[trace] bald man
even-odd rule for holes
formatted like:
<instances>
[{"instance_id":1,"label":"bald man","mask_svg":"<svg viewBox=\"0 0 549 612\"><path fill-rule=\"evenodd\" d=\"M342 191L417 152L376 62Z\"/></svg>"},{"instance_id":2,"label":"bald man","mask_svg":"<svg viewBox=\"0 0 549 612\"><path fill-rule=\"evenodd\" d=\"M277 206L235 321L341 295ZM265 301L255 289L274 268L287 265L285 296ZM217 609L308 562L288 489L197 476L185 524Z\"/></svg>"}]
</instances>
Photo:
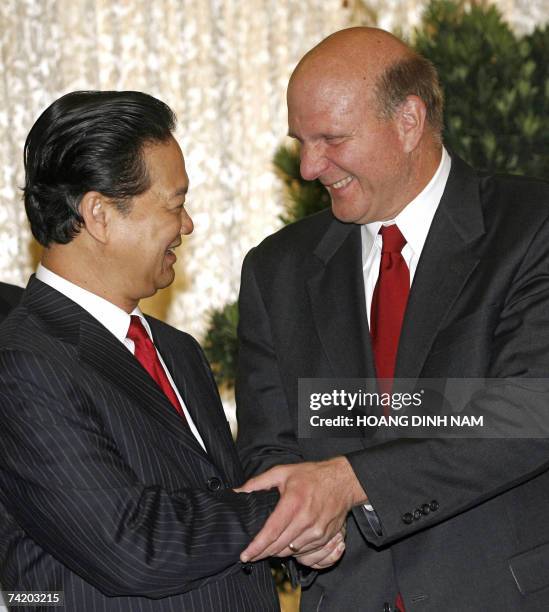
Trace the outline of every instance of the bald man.
<instances>
[{"instance_id":1,"label":"bald man","mask_svg":"<svg viewBox=\"0 0 549 612\"><path fill-rule=\"evenodd\" d=\"M379 612L398 609L408 612L545 610L549 597L549 441L545 439L400 439L380 444L366 437L302 439L298 436L298 378L471 378L546 377L549 370L549 187L546 183L508 177L480 176L441 144L443 101L434 67L393 36L375 28L352 28L333 34L308 53L296 67L288 87L289 134L301 144L301 176L322 181L330 193L333 207L271 235L248 254L244 263L240 299L240 370L238 382L239 450L250 480L242 488L248 491L278 487L281 499L264 527L240 557L245 561L273 556L312 555L347 522L346 550L338 565L303 580L302 610ZM388 253L398 261L395 299L386 299L388 273L381 263Z\"/></svg>"}]
</instances>

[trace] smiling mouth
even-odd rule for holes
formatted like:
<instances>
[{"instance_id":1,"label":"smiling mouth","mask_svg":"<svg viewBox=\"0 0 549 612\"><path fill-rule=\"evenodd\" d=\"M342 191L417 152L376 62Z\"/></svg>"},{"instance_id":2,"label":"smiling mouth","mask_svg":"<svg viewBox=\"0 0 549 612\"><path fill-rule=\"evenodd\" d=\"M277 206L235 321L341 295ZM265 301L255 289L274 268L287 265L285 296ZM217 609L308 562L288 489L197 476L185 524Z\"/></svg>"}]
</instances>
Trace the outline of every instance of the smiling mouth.
<instances>
[{"instance_id":1,"label":"smiling mouth","mask_svg":"<svg viewBox=\"0 0 549 612\"><path fill-rule=\"evenodd\" d=\"M353 176L348 176L343 179L332 184L331 187L335 189L340 189L344 187L350 183L353 179Z\"/></svg>"},{"instance_id":2,"label":"smiling mouth","mask_svg":"<svg viewBox=\"0 0 549 612\"><path fill-rule=\"evenodd\" d=\"M175 256L175 249L179 247L181 245L181 241L179 241L179 242L175 244L170 246L166 251L165 253L171 255Z\"/></svg>"},{"instance_id":3,"label":"smiling mouth","mask_svg":"<svg viewBox=\"0 0 549 612\"><path fill-rule=\"evenodd\" d=\"M326 185L328 188L336 190L341 189L346 186L352 181L354 177L350 175L346 177L329 185Z\"/></svg>"}]
</instances>

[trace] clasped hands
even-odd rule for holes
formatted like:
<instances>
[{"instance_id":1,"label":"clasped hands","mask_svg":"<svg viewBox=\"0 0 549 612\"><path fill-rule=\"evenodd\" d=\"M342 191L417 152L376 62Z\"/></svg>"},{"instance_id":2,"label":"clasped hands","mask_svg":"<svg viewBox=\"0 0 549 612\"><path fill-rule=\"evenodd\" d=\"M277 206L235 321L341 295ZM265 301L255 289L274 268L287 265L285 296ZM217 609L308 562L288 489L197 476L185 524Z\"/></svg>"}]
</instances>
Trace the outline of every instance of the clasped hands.
<instances>
[{"instance_id":1,"label":"clasped hands","mask_svg":"<svg viewBox=\"0 0 549 612\"><path fill-rule=\"evenodd\" d=\"M247 493L277 487L281 496L277 505L261 530L240 556L242 562L255 561L273 556L282 557L295 556L300 563L316 569L328 567L337 562L344 552L345 520L349 511L353 506L367 502L367 497L346 457L336 457L330 460L277 466L249 480L235 491Z\"/></svg>"}]
</instances>

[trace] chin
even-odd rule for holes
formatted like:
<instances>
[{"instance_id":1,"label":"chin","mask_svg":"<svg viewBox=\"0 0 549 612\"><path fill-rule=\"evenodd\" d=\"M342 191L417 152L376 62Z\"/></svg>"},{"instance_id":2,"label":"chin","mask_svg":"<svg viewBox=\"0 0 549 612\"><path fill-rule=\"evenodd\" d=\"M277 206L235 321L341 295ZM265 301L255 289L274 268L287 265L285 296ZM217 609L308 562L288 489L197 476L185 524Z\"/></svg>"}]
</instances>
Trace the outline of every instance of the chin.
<instances>
[{"instance_id":1,"label":"chin","mask_svg":"<svg viewBox=\"0 0 549 612\"><path fill-rule=\"evenodd\" d=\"M155 291L166 288L172 284L175 278L175 272L172 267L170 270L165 271L157 281Z\"/></svg>"},{"instance_id":2,"label":"chin","mask_svg":"<svg viewBox=\"0 0 549 612\"><path fill-rule=\"evenodd\" d=\"M332 203L332 212L335 218L344 223L350 223L363 224L368 221L364 221L365 214L363 210L360 212L353 208L350 208L346 206L337 206Z\"/></svg>"}]
</instances>

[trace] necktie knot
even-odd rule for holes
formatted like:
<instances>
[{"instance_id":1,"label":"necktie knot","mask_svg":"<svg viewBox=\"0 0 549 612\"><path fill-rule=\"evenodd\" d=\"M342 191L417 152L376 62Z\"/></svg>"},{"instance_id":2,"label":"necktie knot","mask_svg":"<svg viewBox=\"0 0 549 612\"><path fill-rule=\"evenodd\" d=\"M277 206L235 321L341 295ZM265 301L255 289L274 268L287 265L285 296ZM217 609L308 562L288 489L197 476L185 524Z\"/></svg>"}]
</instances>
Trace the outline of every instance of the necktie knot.
<instances>
[{"instance_id":1,"label":"necktie knot","mask_svg":"<svg viewBox=\"0 0 549 612\"><path fill-rule=\"evenodd\" d=\"M150 339L138 315L131 315L131 320L129 328L127 334L127 338L131 339L136 344Z\"/></svg>"},{"instance_id":2,"label":"necktie knot","mask_svg":"<svg viewBox=\"0 0 549 612\"><path fill-rule=\"evenodd\" d=\"M400 253L406 244L406 240L395 223L388 226L382 226L379 232L382 238L382 253Z\"/></svg>"}]
</instances>

